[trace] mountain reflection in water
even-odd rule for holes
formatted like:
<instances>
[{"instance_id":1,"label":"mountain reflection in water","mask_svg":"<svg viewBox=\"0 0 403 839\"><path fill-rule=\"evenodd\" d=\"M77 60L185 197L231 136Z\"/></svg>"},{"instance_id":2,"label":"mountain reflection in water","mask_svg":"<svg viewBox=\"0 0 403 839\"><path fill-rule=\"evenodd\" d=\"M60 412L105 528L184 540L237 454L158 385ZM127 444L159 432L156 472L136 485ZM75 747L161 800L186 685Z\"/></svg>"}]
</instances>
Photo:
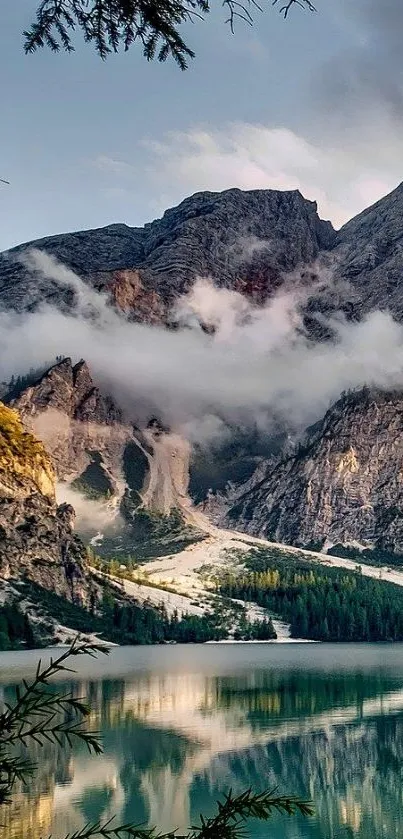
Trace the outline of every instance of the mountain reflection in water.
<instances>
[{"instance_id":1,"label":"mountain reflection in water","mask_svg":"<svg viewBox=\"0 0 403 839\"><path fill-rule=\"evenodd\" d=\"M121 648L95 664L81 663L77 681L67 684L77 695L86 696L92 708L89 726L102 731L105 754L100 758L89 756L83 747L73 752L48 746L33 749L32 757L40 764L27 790L20 789L12 806L1 813L3 839L37 839L51 834L59 838L91 821L116 815L119 822L133 820L158 826L162 831L194 824L200 811L211 813L216 799L230 787L236 792L250 786L256 789L279 786L282 791L313 798L317 810L314 819L276 817L270 826L251 824L252 839L271 836L275 839L374 839L402 837L403 650L401 646L361 645L242 645L198 647ZM31 674L38 653L0 654L1 692L6 700L12 700L14 681Z\"/></svg>"}]
</instances>

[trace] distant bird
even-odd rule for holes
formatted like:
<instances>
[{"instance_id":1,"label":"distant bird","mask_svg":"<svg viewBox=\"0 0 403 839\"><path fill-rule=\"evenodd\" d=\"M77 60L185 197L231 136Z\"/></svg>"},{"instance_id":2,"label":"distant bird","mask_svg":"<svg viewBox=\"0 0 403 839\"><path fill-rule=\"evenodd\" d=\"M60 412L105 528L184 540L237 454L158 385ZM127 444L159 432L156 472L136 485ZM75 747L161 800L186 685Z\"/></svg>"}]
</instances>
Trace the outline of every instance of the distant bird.
<instances>
[{"instance_id":1,"label":"distant bird","mask_svg":"<svg viewBox=\"0 0 403 839\"><path fill-rule=\"evenodd\" d=\"M0 182L5 184L10 185L10 182L6 180L0 178Z\"/></svg>"}]
</instances>

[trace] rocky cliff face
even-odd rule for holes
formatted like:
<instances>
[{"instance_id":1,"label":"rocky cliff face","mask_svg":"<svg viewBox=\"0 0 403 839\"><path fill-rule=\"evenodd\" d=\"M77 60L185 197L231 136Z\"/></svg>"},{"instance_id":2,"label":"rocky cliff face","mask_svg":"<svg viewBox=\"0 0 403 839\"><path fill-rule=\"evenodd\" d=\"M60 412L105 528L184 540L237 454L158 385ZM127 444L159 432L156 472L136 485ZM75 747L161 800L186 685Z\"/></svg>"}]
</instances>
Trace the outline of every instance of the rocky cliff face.
<instances>
[{"instance_id":1,"label":"rocky cliff face","mask_svg":"<svg viewBox=\"0 0 403 839\"><path fill-rule=\"evenodd\" d=\"M96 538L97 550L101 553L104 546L109 555L145 552L146 544L155 551L157 542L162 540L168 553L201 535L185 524L190 503L188 495L190 449L188 443L177 435L168 432L154 421L142 430L125 421L122 413L113 401L98 389L85 362L75 364L67 357L57 363L22 389L11 401L12 407L17 408L26 428L42 441L52 458L58 483L59 499L69 500L77 510L77 530L86 541Z\"/></svg>"},{"instance_id":2,"label":"rocky cliff face","mask_svg":"<svg viewBox=\"0 0 403 839\"><path fill-rule=\"evenodd\" d=\"M398 320L403 320L403 225L403 184L347 224L336 234L329 223L320 220L315 205L296 192L226 190L222 193L198 193L165 213L163 217L139 229L117 224L97 230L61 235L22 245L0 256L0 302L3 307L20 311L33 309L45 301L62 308L70 306L75 292L41 276L26 265L27 254L33 246L52 255L78 273L87 283L110 294L111 302L135 320L157 324L166 321L174 299L188 289L197 276L211 276L216 284L241 291L254 301L263 302L281 285L285 273L298 269L299 279L308 284L312 281L311 263L331 263L338 283L311 298L308 308L312 329L320 334L316 313L342 309L350 319L359 319L374 308L389 309ZM228 475L214 453L214 470L193 452L191 492L198 501L205 499L209 485L221 493L219 510L229 510L224 488L228 477L238 484L225 522L253 533L290 542L315 540L376 542L401 549L400 424L401 395L365 393L342 398L309 434L298 452L272 456L271 445L229 455L231 463ZM14 401L28 426L46 445L52 455L59 480L88 488L93 497L112 497L127 512L138 505L170 507L175 480L159 445L125 422L115 404L99 393L84 362L74 366L68 359L53 368ZM213 497L207 507L217 516ZM175 503L183 503L177 491ZM249 477L256 464L259 472Z\"/></svg>"},{"instance_id":3,"label":"rocky cliff face","mask_svg":"<svg viewBox=\"0 0 403 839\"><path fill-rule=\"evenodd\" d=\"M348 282L349 286L344 306L347 312L357 318L374 309L388 309L399 321L403 319L403 290L402 286L403 250L403 182L392 192L348 222L338 233L333 252L336 262L338 275Z\"/></svg>"},{"instance_id":4,"label":"rocky cliff face","mask_svg":"<svg viewBox=\"0 0 403 839\"><path fill-rule=\"evenodd\" d=\"M119 307L136 319L155 323L165 318L168 305L199 276L211 276L220 286L236 288L260 302L281 284L283 273L312 262L321 250L331 247L336 237L330 223L319 220L316 203L305 200L298 191L284 192L265 190L242 191L233 188L221 193L198 193L164 214L163 218L139 228L115 225L100 229L51 237L19 246L0 256L0 299L4 307L20 311L34 308L43 300L62 307L71 303L72 292L35 273L24 261L28 251L35 247L57 258L96 288L109 291L112 299Z\"/></svg>"},{"instance_id":5,"label":"rocky cliff face","mask_svg":"<svg viewBox=\"0 0 403 839\"><path fill-rule=\"evenodd\" d=\"M163 217L141 228L118 224L99 229L59 235L21 245L0 256L0 298L2 307L20 311L33 309L44 300L63 308L71 304L73 292L40 275L26 264L26 255L34 247L57 258L95 288L106 290L117 307L139 321L158 323L166 319L169 306L177 295L187 290L197 276L211 276L218 285L237 289L259 302L265 299L281 284L284 273L309 266L320 256L330 257L336 276L345 282L313 299L311 312L341 308L352 318L377 307L389 308L399 320L403 317L403 297L401 290L403 239L401 220L403 209L403 183L397 189L349 222L336 234L331 225L318 217L316 203L305 200L298 191L253 190L246 192L234 188L220 193L205 192L195 194L174 208L167 210Z\"/></svg>"},{"instance_id":6,"label":"rocky cliff face","mask_svg":"<svg viewBox=\"0 0 403 839\"><path fill-rule=\"evenodd\" d=\"M19 412L25 424L45 445L54 463L58 480L69 483L76 479L81 480L93 489L93 495L120 495L119 485L123 480L122 462L125 447L132 434L132 428L124 423L121 411L109 397L102 394L94 383L87 365L83 360L73 366L71 359L66 358L56 364L25 388L11 403Z\"/></svg>"},{"instance_id":7,"label":"rocky cliff face","mask_svg":"<svg viewBox=\"0 0 403 839\"><path fill-rule=\"evenodd\" d=\"M122 412L110 398L102 394L94 383L87 365L83 360L74 366L69 357L56 364L24 389L17 397L11 400L11 405L19 411L24 423L45 445L52 458L59 480L76 487L93 498L120 500L126 491L134 492L144 507L156 513L169 514L187 494L189 475L189 446L186 441L164 430L155 420L142 430L124 422Z\"/></svg>"},{"instance_id":8,"label":"rocky cliff face","mask_svg":"<svg viewBox=\"0 0 403 839\"><path fill-rule=\"evenodd\" d=\"M236 502L227 515L227 522L242 528L252 534L287 543L300 544L327 540L332 543L357 541L363 544L402 552L403 546L403 393L377 393L366 389L342 397L327 413L323 420L309 430L304 441L293 454L268 467Z\"/></svg>"},{"instance_id":9,"label":"rocky cliff face","mask_svg":"<svg viewBox=\"0 0 403 839\"><path fill-rule=\"evenodd\" d=\"M17 412L0 403L0 576L4 579L19 579L24 577L84 607L90 603L93 591L93 587L85 569L85 548L74 534L74 509L66 504L58 506L55 497L55 477L51 461L42 444L24 429Z\"/></svg>"}]
</instances>

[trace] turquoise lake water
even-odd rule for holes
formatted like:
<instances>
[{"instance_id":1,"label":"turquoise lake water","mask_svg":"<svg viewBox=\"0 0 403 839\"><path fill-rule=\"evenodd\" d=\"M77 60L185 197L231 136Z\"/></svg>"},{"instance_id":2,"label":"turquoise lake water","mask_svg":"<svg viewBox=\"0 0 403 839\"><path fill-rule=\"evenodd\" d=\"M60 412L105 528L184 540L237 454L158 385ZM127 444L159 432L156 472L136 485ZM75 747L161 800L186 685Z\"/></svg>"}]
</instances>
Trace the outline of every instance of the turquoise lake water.
<instances>
[{"instance_id":1,"label":"turquoise lake water","mask_svg":"<svg viewBox=\"0 0 403 839\"><path fill-rule=\"evenodd\" d=\"M158 826L161 831L196 824L198 812L212 813L215 801L230 788L236 793L250 786L258 790L275 787L281 791L314 799L315 815L312 819L277 817L266 825L250 824L251 839L392 839L403 836L403 645L224 644L220 645L115 648L108 658L80 660L78 673L67 686L88 699L92 709L90 725L103 733L104 756L90 757L83 748L71 753L47 746L32 753L39 766L28 789L19 790L14 805L3 817L5 839L61 837L90 821L116 814L119 821L132 820ZM13 685L24 676L31 677L39 653L0 653L0 698L12 699Z\"/></svg>"}]
</instances>

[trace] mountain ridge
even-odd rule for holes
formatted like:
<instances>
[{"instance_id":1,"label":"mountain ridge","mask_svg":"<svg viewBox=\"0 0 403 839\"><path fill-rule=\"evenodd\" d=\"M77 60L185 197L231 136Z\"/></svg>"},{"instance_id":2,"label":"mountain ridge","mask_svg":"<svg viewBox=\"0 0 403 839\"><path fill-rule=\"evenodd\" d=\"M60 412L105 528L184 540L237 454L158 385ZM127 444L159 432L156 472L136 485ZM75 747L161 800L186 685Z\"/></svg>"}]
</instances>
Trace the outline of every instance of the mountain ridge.
<instances>
[{"instance_id":1,"label":"mountain ridge","mask_svg":"<svg viewBox=\"0 0 403 839\"><path fill-rule=\"evenodd\" d=\"M104 228L48 237L18 246L0 255L0 297L4 307L20 311L31 310L44 302L64 306L69 305L69 294L49 279L45 280L20 261L33 246L51 255L76 272L98 290L106 290L113 295L118 273L124 271L133 272L133 306L128 309L136 317L136 304L145 295L156 295L154 303L163 318L170 303L180 294L187 290L197 276L211 276L219 286L232 287L261 302L280 285L283 274L315 260L321 250L332 243L336 234L330 223L319 219L315 203L307 200L297 191L283 192L272 190L228 190L221 193L197 193L166 212L162 218L148 223L142 228L133 228L123 225L110 225Z\"/></svg>"},{"instance_id":2,"label":"mountain ridge","mask_svg":"<svg viewBox=\"0 0 403 839\"><path fill-rule=\"evenodd\" d=\"M43 302L69 309L74 291L61 287L19 262L13 262L13 255L22 256L33 246L40 246L78 272L93 289L109 292L111 302L132 319L153 324L166 324L172 302L188 290L196 276L210 276L219 287L240 292L256 304L262 304L283 287L284 276L295 277L295 282L313 290L305 313L314 324L317 316L343 312L348 320L360 320L375 308L389 309L395 319L403 322L403 184L335 232L330 223L319 219L316 203L306 200L299 191L251 190L227 190L221 193L199 192L164 213L163 217L136 229L123 224L46 238L14 249L0 256L0 299L3 305L19 312L30 311ZM331 540L370 542L380 540L400 550L403 537L397 524L403 507L398 480L400 458L385 435L383 455L373 439L399 420L400 394L392 394L389 401L380 397L373 412L360 398L360 422L348 426L351 410L339 417L340 400L331 408L326 423L320 419L317 431L316 466L300 451L299 467L289 476L289 451L278 452L267 468L260 457L257 480L250 479L244 498L240 489L228 515L235 524L254 534L273 535L281 541L308 541L321 537ZM359 491L341 483L336 460L359 444L364 467L356 469L354 486L361 481ZM386 468L381 457L395 464L393 476L399 516L385 524L391 505L387 490L377 490ZM308 510L306 470L315 473L316 508L321 525L319 534L311 513L301 511L302 498ZM96 418L102 402L96 390L86 396L87 414L68 418L86 422ZM315 279L324 265L336 280L323 290L314 291ZM372 471L362 429L365 422L379 474ZM28 422L33 396L31 392L16 404ZM328 433L334 437L332 469L324 454ZM362 496L365 513L356 514L356 493ZM368 514L374 492L381 512ZM60 463L72 463L76 451L74 445L70 456L61 455ZM121 450L134 433L128 426L125 440L120 440ZM281 508L276 525L272 506L279 502ZM296 500L292 508L281 500L288 494ZM328 476L326 488L318 473L320 469ZM252 498L256 514L248 519ZM122 424L121 414L116 414L115 427ZM80 442L83 458L87 443ZM313 329L311 336L325 337ZM332 502L325 501L326 491Z\"/></svg>"}]
</instances>

